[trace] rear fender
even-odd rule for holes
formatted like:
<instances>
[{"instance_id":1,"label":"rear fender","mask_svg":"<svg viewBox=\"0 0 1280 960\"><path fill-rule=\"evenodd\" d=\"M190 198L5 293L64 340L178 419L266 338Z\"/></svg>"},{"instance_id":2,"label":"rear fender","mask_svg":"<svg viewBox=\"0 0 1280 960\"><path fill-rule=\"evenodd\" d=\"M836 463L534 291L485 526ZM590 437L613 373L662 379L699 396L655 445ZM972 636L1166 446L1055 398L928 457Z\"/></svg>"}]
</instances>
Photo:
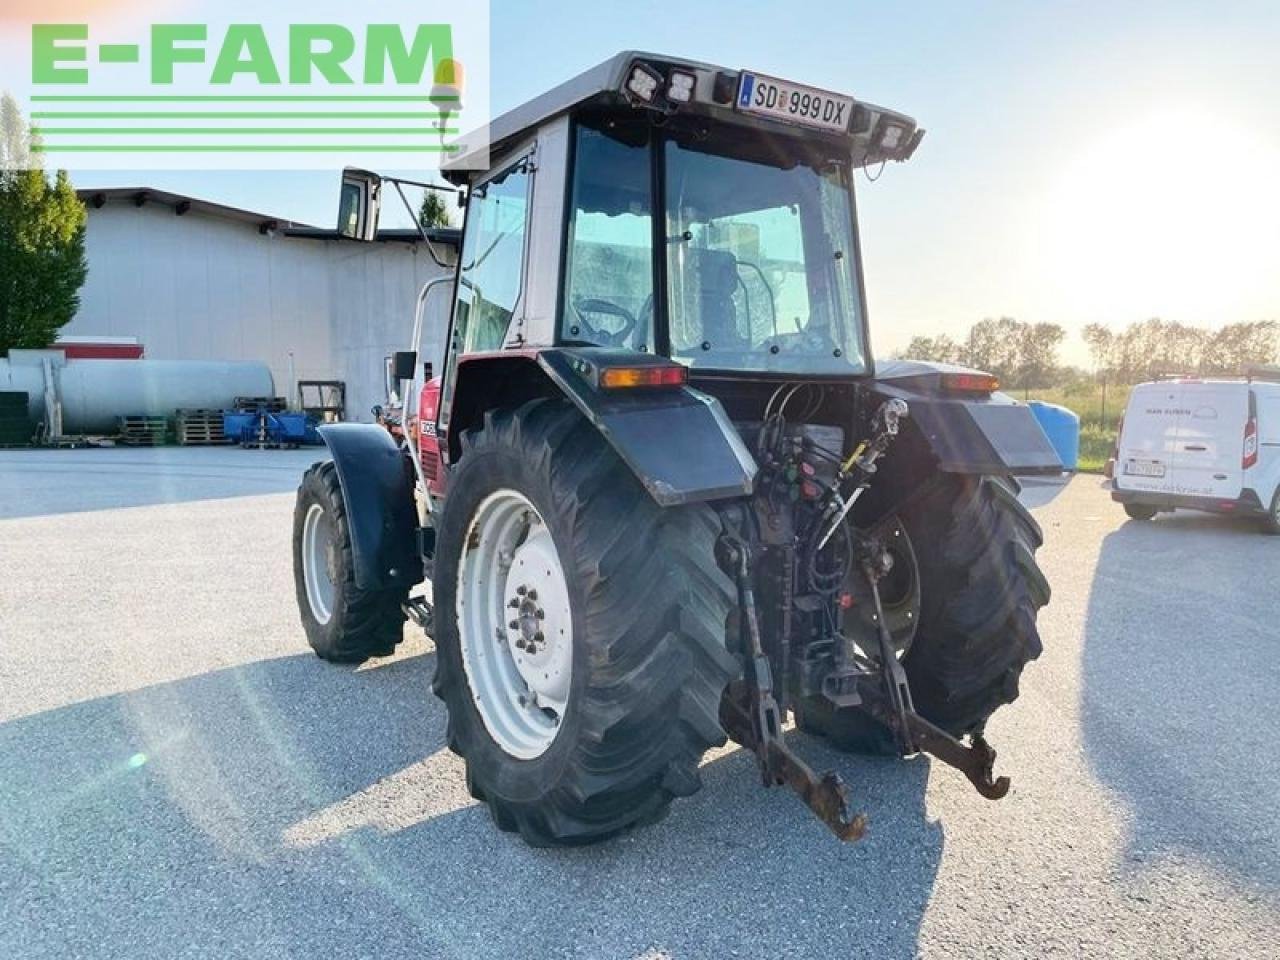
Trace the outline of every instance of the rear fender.
<instances>
[{"instance_id":1,"label":"rear fender","mask_svg":"<svg viewBox=\"0 0 1280 960\"><path fill-rule=\"evenodd\" d=\"M898 396L910 406L911 431L919 436L942 472L985 475L1034 475L1059 474L1065 469L1061 459L1030 408L1001 395L979 396L951 393L941 388L941 374L963 368L910 362L900 362L883 365L874 389L881 399Z\"/></svg>"},{"instance_id":2,"label":"rear fender","mask_svg":"<svg viewBox=\"0 0 1280 960\"><path fill-rule=\"evenodd\" d=\"M341 484L352 548L356 586L363 590L383 590L394 586L413 585L424 579L422 561L417 549L417 519L414 501L412 465L401 448L383 427L369 424L325 424L317 430L331 453Z\"/></svg>"},{"instance_id":3,"label":"rear fender","mask_svg":"<svg viewBox=\"0 0 1280 960\"><path fill-rule=\"evenodd\" d=\"M464 357L459 366L457 395L448 435L451 455L458 455L457 436L462 429L482 424L485 406L510 406L538 396L564 395L596 427L657 503L666 506L751 495L757 465L717 399L690 388L622 391L615 393L595 388L581 370L615 361L630 363L658 363L652 355L590 347L565 347Z\"/></svg>"}]
</instances>

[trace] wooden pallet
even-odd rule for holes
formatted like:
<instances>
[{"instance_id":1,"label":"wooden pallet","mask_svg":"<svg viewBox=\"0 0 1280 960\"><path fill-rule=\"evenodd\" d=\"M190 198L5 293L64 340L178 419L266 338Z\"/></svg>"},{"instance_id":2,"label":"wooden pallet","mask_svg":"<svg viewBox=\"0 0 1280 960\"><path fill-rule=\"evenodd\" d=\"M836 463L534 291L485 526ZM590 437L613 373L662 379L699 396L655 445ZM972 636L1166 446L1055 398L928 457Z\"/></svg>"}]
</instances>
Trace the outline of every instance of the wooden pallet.
<instances>
[{"instance_id":1,"label":"wooden pallet","mask_svg":"<svg viewBox=\"0 0 1280 960\"><path fill-rule=\"evenodd\" d=\"M165 417L127 416L119 418L119 443L130 446L157 446L165 444L169 421Z\"/></svg>"},{"instance_id":2,"label":"wooden pallet","mask_svg":"<svg viewBox=\"0 0 1280 960\"><path fill-rule=\"evenodd\" d=\"M221 410L177 410L176 420L177 440L180 445L205 445L224 444L228 441L224 433L223 416Z\"/></svg>"}]
</instances>

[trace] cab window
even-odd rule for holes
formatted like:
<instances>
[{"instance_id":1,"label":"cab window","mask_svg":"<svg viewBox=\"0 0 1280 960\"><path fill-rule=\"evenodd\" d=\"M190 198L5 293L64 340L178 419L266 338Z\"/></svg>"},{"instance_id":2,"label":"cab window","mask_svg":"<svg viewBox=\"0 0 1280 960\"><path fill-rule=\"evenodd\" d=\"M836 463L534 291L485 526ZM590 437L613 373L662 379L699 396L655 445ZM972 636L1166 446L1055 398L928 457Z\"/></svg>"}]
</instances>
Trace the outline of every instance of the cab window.
<instances>
[{"instance_id":1,"label":"cab window","mask_svg":"<svg viewBox=\"0 0 1280 960\"><path fill-rule=\"evenodd\" d=\"M627 143L626 134L615 130L596 129L584 123L577 127L571 207L567 228L567 259L560 322L561 341L583 343L645 351L653 350L653 232L650 165L647 139Z\"/></svg>"},{"instance_id":2,"label":"cab window","mask_svg":"<svg viewBox=\"0 0 1280 960\"><path fill-rule=\"evenodd\" d=\"M526 163L520 162L472 191L468 200L468 213L462 249L455 320L455 341L465 353L500 349L507 337L508 328L518 306L522 288L530 178Z\"/></svg>"}]
</instances>

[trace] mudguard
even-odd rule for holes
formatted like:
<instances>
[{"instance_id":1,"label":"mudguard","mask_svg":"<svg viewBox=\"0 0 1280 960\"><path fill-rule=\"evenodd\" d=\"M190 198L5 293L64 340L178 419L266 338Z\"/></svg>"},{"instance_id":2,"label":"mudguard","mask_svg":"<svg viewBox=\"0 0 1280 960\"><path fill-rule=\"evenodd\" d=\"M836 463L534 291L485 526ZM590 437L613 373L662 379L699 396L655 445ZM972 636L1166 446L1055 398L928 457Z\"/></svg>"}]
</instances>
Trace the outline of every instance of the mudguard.
<instances>
[{"instance_id":1,"label":"mudguard","mask_svg":"<svg viewBox=\"0 0 1280 960\"><path fill-rule=\"evenodd\" d=\"M879 366L875 391L883 397L901 397L910 405L910 418L944 472L970 474L1013 474L1018 475L1059 474L1065 469L1061 459L1029 407L999 394L977 398L949 393L941 388L941 374L965 368L900 360Z\"/></svg>"},{"instance_id":2,"label":"mudguard","mask_svg":"<svg viewBox=\"0 0 1280 960\"><path fill-rule=\"evenodd\" d=\"M594 388L581 370L606 365L613 359L625 364L668 362L648 355L597 348L564 348L539 351L537 361L546 374L598 429L659 505L666 506L751 495L758 466L717 399L691 388L610 392Z\"/></svg>"},{"instance_id":3,"label":"mudguard","mask_svg":"<svg viewBox=\"0 0 1280 960\"><path fill-rule=\"evenodd\" d=\"M414 504L413 483L404 453L385 429L378 425L345 423L319 426L318 432L331 453L340 480L351 540L356 586L363 590L378 590L400 585L414 585L423 579L422 561L416 549L417 516Z\"/></svg>"}]
</instances>

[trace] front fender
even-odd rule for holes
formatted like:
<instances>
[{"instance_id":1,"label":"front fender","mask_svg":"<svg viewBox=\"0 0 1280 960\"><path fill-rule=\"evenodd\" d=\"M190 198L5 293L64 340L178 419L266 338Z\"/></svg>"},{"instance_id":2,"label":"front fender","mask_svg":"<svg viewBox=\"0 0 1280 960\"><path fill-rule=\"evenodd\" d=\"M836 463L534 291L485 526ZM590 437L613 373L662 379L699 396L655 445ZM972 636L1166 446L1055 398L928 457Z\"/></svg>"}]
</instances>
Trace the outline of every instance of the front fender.
<instances>
[{"instance_id":1,"label":"front fender","mask_svg":"<svg viewBox=\"0 0 1280 960\"><path fill-rule=\"evenodd\" d=\"M422 560L417 551L417 517L414 502L412 468L404 453L385 429L377 425L344 423L324 425L317 430L331 453L340 480L352 549L356 586L363 590L377 590L406 585L411 586L423 580Z\"/></svg>"}]
</instances>

